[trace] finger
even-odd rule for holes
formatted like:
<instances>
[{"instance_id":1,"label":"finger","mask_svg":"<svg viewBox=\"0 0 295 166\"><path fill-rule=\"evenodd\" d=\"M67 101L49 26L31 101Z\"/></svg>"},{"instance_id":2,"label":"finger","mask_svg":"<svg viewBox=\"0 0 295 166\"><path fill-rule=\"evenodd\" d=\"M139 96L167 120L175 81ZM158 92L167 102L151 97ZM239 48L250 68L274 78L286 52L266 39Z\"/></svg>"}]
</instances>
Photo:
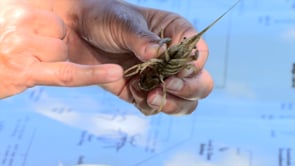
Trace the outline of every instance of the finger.
<instances>
[{"instance_id":1,"label":"finger","mask_svg":"<svg viewBox=\"0 0 295 166\"><path fill-rule=\"evenodd\" d=\"M176 96L167 94L166 100L164 105L162 108L161 112L163 112L167 114L176 115L186 115L192 113L196 108L198 104L198 101L192 101L183 99ZM163 96L162 90L159 88L149 93L147 98L147 102L150 107L157 110L163 102L162 100L163 100L162 96Z\"/></svg>"},{"instance_id":2,"label":"finger","mask_svg":"<svg viewBox=\"0 0 295 166\"><path fill-rule=\"evenodd\" d=\"M180 98L173 95L169 95L168 93L166 99L163 98L163 93L161 88L158 88L150 92L144 92L138 89L138 81L134 80L133 80L130 85L130 92L134 99L133 103L142 113L146 115L150 115L157 114L162 104L164 104L161 111L168 114L179 115L189 114L194 111L197 106L198 102L199 101L191 101Z\"/></svg>"},{"instance_id":3,"label":"finger","mask_svg":"<svg viewBox=\"0 0 295 166\"><path fill-rule=\"evenodd\" d=\"M193 62L195 66L197 69L201 69L204 68L204 64L205 65L208 58L209 52L208 46L207 45L205 41L201 38L197 44L198 55L198 59L197 60Z\"/></svg>"},{"instance_id":4,"label":"finger","mask_svg":"<svg viewBox=\"0 0 295 166\"><path fill-rule=\"evenodd\" d=\"M144 61L148 60L152 58L155 58L160 55L160 53L164 52L164 50L168 47L164 44L165 45L160 45L159 43L161 39L159 36L149 31L145 30L141 30L141 32L134 34L130 35L133 37L128 36L130 37L126 38L130 41L126 42L128 43L127 47L133 52L134 52L137 57L141 60Z\"/></svg>"},{"instance_id":5,"label":"finger","mask_svg":"<svg viewBox=\"0 0 295 166\"><path fill-rule=\"evenodd\" d=\"M138 87L138 80L135 79L130 82L130 87L129 85L130 92L133 97L133 103L143 114L149 116L147 115L152 115L158 113L158 111L156 111L160 108L154 108L150 107L147 103L147 92L141 91Z\"/></svg>"},{"instance_id":6,"label":"finger","mask_svg":"<svg viewBox=\"0 0 295 166\"><path fill-rule=\"evenodd\" d=\"M162 30L164 33L164 37L168 37L172 39L172 41L168 44L170 45L174 45L180 42L184 37L188 37L192 36L196 34L196 31L192 24L187 20L178 14L173 12L169 12L156 9L144 8L143 7L143 11L145 14L149 29L159 35Z\"/></svg>"},{"instance_id":7,"label":"finger","mask_svg":"<svg viewBox=\"0 0 295 166\"><path fill-rule=\"evenodd\" d=\"M194 77L188 78L171 77L166 80L167 89L168 93L172 94L181 98L189 100L197 100L203 98L204 98L212 91L213 87L213 83L212 79L210 75L207 71L203 69L196 75Z\"/></svg>"},{"instance_id":8,"label":"finger","mask_svg":"<svg viewBox=\"0 0 295 166\"><path fill-rule=\"evenodd\" d=\"M111 64L99 65L87 66L89 65L80 65L72 63L66 62L57 62L55 63L42 63L34 64L27 73L28 73L29 83L31 86L36 85L42 85L65 86L70 86L68 87L77 86L85 86L90 85L101 84L115 81L123 77L123 72L121 66Z\"/></svg>"},{"instance_id":9,"label":"finger","mask_svg":"<svg viewBox=\"0 0 295 166\"><path fill-rule=\"evenodd\" d=\"M180 43L184 38L188 38L193 36L197 34L197 32L195 28L186 20L183 18L179 17L177 18L172 27L172 24L169 24L166 28L164 32L166 37L167 36L168 36L172 38L170 45L174 45Z\"/></svg>"}]
</instances>

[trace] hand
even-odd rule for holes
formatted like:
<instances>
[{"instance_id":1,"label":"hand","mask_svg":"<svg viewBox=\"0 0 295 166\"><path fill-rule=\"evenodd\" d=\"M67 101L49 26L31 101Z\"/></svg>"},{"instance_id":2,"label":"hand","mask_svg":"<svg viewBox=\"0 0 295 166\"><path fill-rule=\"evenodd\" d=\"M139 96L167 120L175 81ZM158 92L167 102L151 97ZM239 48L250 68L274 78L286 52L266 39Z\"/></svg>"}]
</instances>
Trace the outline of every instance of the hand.
<instances>
[{"instance_id":1,"label":"hand","mask_svg":"<svg viewBox=\"0 0 295 166\"><path fill-rule=\"evenodd\" d=\"M18 1L13 2L9 1L2 1L0 15L0 94L0 98L8 97L19 93L30 87L37 85L72 86L81 86L86 85L108 83L122 78L122 70L120 66L114 65L81 65L67 62L69 53L69 45L65 41L67 34L66 26L61 18L49 11L38 9L27 4L22 3Z\"/></svg>"},{"instance_id":2,"label":"hand","mask_svg":"<svg viewBox=\"0 0 295 166\"><path fill-rule=\"evenodd\" d=\"M30 4L36 8L41 9L46 9L52 11L60 17L64 22L66 32L59 36L58 38L66 43L68 59L72 62L84 65L98 65L107 63L118 64L126 69L134 65L158 56L159 50L160 31L164 28L164 35L173 39L171 45L178 43L184 36L193 36L196 32L192 25L183 18L176 14L159 10L143 8L129 4L123 1L115 0L56 1L46 0L41 1L35 0L30 0ZM201 54L198 60L193 63L198 72L188 71L184 71L177 75L167 79L166 82L168 90L167 99L162 111L169 114L187 114L192 112L196 107L199 99L207 96L211 91L213 86L213 82L207 71L203 69L205 63L208 55L208 48L202 39L197 45ZM147 115L158 109L162 99L162 91L160 87L147 93L138 89L137 78L131 79L122 77L116 81L109 83L99 84L104 88L128 102L134 103L137 108ZM121 74L119 69L114 66L108 70L105 67L103 71L113 70L108 74L113 75L113 81ZM95 79L102 81L103 76L97 76ZM161 47L160 52L166 48ZM56 54L52 53L50 55Z\"/></svg>"},{"instance_id":3,"label":"hand","mask_svg":"<svg viewBox=\"0 0 295 166\"><path fill-rule=\"evenodd\" d=\"M82 4L75 6L83 6L81 16L72 15L73 18L80 18L77 25L72 21L68 21L68 25L72 26L71 32L67 39L70 44L70 58L72 62L88 64L115 63L121 65L124 69L147 60L158 56L159 41L160 39L159 35L161 30L164 29L164 36L172 38L172 45L178 43L185 37L189 37L197 33L193 27L188 21L176 14L169 12L135 6L123 1L106 0L86 1L84 0ZM213 86L213 82L208 72L203 68L208 56L208 49L206 44L202 39L196 46L200 52L200 56L198 60L192 63L198 72L194 72L195 70L184 71L175 76L169 78L165 81L168 89L167 100L162 111L169 114L190 114L197 106L198 100L207 96L211 91ZM138 78L123 78L115 82L103 84L102 87L127 101L132 103L145 114L149 115L159 108L162 98L162 90L160 87L148 93L141 91L138 87ZM161 47L161 52L165 49Z\"/></svg>"}]
</instances>

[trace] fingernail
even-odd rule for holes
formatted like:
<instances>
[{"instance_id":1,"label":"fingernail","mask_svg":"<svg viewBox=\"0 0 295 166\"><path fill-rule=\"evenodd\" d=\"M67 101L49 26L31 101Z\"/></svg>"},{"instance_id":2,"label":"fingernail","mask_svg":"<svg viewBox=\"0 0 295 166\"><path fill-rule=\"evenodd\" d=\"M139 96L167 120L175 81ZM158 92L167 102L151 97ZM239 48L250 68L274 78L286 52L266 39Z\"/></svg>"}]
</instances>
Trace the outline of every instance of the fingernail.
<instances>
[{"instance_id":1,"label":"fingernail","mask_svg":"<svg viewBox=\"0 0 295 166\"><path fill-rule=\"evenodd\" d=\"M194 74L197 70L194 66L190 66L186 68L181 71L178 75L180 77L188 77L192 75L193 75L193 72Z\"/></svg>"},{"instance_id":2,"label":"fingernail","mask_svg":"<svg viewBox=\"0 0 295 166\"><path fill-rule=\"evenodd\" d=\"M160 106L162 102L165 102L161 100L163 100L163 97L161 95L157 94L156 94L152 100L150 104L151 104L153 108L158 109Z\"/></svg>"},{"instance_id":3,"label":"fingernail","mask_svg":"<svg viewBox=\"0 0 295 166\"><path fill-rule=\"evenodd\" d=\"M144 59L140 59L144 61L145 61L158 56L166 49L166 45L162 45L161 48L159 44L150 44L150 45L146 47L145 53L144 57L140 57Z\"/></svg>"},{"instance_id":4,"label":"fingernail","mask_svg":"<svg viewBox=\"0 0 295 166\"><path fill-rule=\"evenodd\" d=\"M147 50L151 50L154 51L158 49L160 45L158 44L152 43L154 44L150 44L147 48Z\"/></svg>"},{"instance_id":5,"label":"fingernail","mask_svg":"<svg viewBox=\"0 0 295 166\"><path fill-rule=\"evenodd\" d=\"M184 83L182 79L177 78L173 78L169 80L167 84L167 89L174 91L178 91L182 89L184 85Z\"/></svg>"},{"instance_id":6,"label":"fingernail","mask_svg":"<svg viewBox=\"0 0 295 166\"><path fill-rule=\"evenodd\" d=\"M130 84L134 89L139 91L140 90L139 87L139 81L136 79L132 79L134 80L131 80Z\"/></svg>"}]
</instances>

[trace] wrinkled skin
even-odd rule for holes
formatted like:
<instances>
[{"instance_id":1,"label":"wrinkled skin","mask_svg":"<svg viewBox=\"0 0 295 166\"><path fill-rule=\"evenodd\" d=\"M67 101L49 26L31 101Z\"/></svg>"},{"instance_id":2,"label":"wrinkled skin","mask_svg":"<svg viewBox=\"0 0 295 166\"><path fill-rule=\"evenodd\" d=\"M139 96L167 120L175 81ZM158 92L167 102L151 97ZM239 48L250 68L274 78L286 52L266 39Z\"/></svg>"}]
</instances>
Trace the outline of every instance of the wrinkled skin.
<instances>
[{"instance_id":1,"label":"wrinkled skin","mask_svg":"<svg viewBox=\"0 0 295 166\"><path fill-rule=\"evenodd\" d=\"M138 78L130 78L126 79L123 75L123 70L131 66L156 57L164 50L165 46L159 47L160 31L164 28L164 35L172 39L171 45L178 43L183 37L195 35L196 31L190 23L179 15L169 12L135 6L119 0L66 0L62 1L56 0L29 0L25 1L15 0L16 4L10 0L5 0L0 3L2 11L0 13L0 41L0 76L1 80L0 87L5 87L0 93L0 97L3 98L23 92L27 88L37 85L68 86L81 86L97 84L126 101L134 103L136 107L142 111L156 110L160 107L162 91L160 87L148 93L141 91L138 87ZM197 61L192 64L197 70L184 70L177 75L166 79L167 91L167 100L161 112L169 114L189 114L197 107L198 99L206 97L212 90L213 82L208 72L203 68L208 57L208 49L204 41L200 40L197 45L200 55Z\"/></svg>"}]
</instances>

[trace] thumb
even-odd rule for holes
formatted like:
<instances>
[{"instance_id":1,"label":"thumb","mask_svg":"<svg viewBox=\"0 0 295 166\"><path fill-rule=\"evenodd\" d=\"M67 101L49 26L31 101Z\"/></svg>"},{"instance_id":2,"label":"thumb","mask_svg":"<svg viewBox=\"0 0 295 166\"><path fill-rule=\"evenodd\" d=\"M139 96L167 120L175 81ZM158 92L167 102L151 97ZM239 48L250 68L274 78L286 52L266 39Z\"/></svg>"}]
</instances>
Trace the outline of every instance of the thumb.
<instances>
[{"instance_id":1,"label":"thumb","mask_svg":"<svg viewBox=\"0 0 295 166\"><path fill-rule=\"evenodd\" d=\"M82 86L102 84L112 82L122 78L123 74L122 68L118 65L113 64L95 65L81 65L68 62L44 63L44 62L33 65L32 66L29 72L30 86L39 85L67 86L71 87L74 86Z\"/></svg>"},{"instance_id":2,"label":"thumb","mask_svg":"<svg viewBox=\"0 0 295 166\"><path fill-rule=\"evenodd\" d=\"M145 61L158 56L165 50L167 46L164 44L160 45L160 42L161 38L157 35L154 33L147 30L143 30L143 31L135 33L135 34L127 36L128 41L125 43L130 43L128 44L127 45L128 49L130 49L141 61Z\"/></svg>"}]
</instances>

